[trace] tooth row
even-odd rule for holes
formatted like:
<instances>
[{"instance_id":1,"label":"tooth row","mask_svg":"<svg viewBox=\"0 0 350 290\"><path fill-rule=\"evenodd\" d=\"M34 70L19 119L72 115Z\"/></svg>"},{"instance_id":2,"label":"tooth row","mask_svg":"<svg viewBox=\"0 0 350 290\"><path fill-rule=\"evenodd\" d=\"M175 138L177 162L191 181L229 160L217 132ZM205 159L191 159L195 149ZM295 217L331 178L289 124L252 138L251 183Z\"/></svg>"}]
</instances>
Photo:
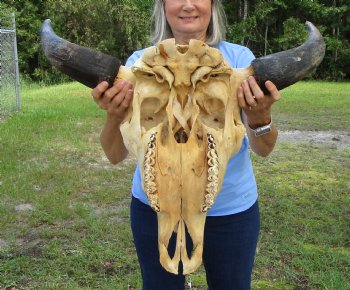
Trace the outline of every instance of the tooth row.
<instances>
[{"instance_id":1,"label":"tooth row","mask_svg":"<svg viewBox=\"0 0 350 290\"><path fill-rule=\"evenodd\" d=\"M207 212L207 210L211 207L214 202L214 199L217 192L218 184L219 163L218 159L218 155L216 149L216 144L214 143L214 139L212 135L208 133L208 145L207 160L209 168L208 169L208 183L206 187L205 201L202 207L202 212Z\"/></svg>"},{"instance_id":2,"label":"tooth row","mask_svg":"<svg viewBox=\"0 0 350 290\"><path fill-rule=\"evenodd\" d=\"M144 181L145 191L149 201L151 207L157 212L159 212L159 207L158 196L156 193L157 189L155 181L155 176L156 174L154 166L155 166L155 160L156 154L155 150L156 146L155 141L156 143L156 134L152 134L149 141L147 150L145 155L144 164Z\"/></svg>"}]
</instances>

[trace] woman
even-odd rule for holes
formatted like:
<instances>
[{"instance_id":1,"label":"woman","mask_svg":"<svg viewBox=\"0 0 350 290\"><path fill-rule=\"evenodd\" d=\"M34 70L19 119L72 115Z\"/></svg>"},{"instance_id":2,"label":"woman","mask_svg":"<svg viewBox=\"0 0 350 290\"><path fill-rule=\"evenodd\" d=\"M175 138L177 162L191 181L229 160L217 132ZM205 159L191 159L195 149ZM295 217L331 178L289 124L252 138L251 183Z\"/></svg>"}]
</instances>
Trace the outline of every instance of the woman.
<instances>
[{"instance_id":1,"label":"woman","mask_svg":"<svg viewBox=\"0 0 350 290\"><path fill-rule=\"evenodd\" d=\"M250 289L251 277L260 225L257 188L249 155L249 146L258 156L266 156L273 150L277 136L277 130L271 120L271 105L280 99L280 93L272 82L267 81L265 85L270 94L264 95L254 78L250 78L242 83L237 92L238 101L242 111L242 116L247 132L240 150L229 162L222 189L208 215L205 227L203 260L209 289ZM190 39L199 39L220 50L226 60L233 67L247 67L254 58L252 52L247 48L223 41L225 33L223 11L219 0L155 0L153 15L154 28L153 39L155 44L166 38L174 37L177 44L188 44ZM142 189L140 171L137 167L134 177L132 189L131 224L143 279L143 290L184 290L185 276L170 274L163 269L159 262L156 213L148 206L146 196ZM126 81L118 81L109 90L107 82L103 82L93 89L92 94L97 104L108 113L101 135L101 144L106 155L112 164L116 164L124 159L128 152L124 145L119 126L132 99L133 89L131 84ZM131 66L143 54L144 50L136 51L128 60L125 66ZM271 129L264 130L264 134L257 136L256 129L270 124Z\"/></svg>"}]
</instances>

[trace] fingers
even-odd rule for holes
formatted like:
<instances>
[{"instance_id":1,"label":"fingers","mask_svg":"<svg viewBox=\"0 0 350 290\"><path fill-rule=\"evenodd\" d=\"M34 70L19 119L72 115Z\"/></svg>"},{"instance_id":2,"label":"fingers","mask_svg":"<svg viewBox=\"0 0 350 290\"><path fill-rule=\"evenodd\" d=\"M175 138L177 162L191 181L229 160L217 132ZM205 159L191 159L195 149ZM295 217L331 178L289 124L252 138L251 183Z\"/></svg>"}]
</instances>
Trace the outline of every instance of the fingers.
<instances>
[{"instance_id":1,"label":"fingers","mask_svg":"<svg viewBox=\"0 0 350 290\"><path fill-rule=\"evenodd\" d=\"M118 80L111 88L106 91L105 91L104 95L106 99L108 102L112 102L115 98L119 99L119 102L117 103L121 103L129 89L133 88L132 87L132 86L129 82L122 80Z\"/></svg>"},{"instance_id":2,"label":"fingers","mask_svg":"<svg viewBox=\"0 0 350 290\"><path fill-rule=\"evenodd\" d=\"M107 89L109 85L107 81L104 81L100 83L91 91L91 94L96 102L100 99L103 94Z\"/></svg>"},{"instance_id":3,"label":"fingers","mask_svg":"<svg viewBox=\"0 0 350 290\"><path fill-rule=\"evenodd\" d=\"M239 88L238 86L237 95L237 99L239 106L243 109L248 109L249 107L249 106L245 99L243 88L241 85Z\"/></svg>"},{"instance_id":4,"label":"fingers","mask_svg":"<svg viewBox=\"0 0 350 290\"><path fill-rule=\"evenodd\" d=\"M258 103L262 101L264 97L264 95L262 91L256 81L254 77L251 76L246 80L243 81L241 85L242 86L238 88L237 96L239 104L242 108L249 108L256 107Z\"/></svg>"},{"instance_id":5,"label":"fingers","mask_svg":"<svg viewBox=\"0 0 350 290\"><path fill-rule=\"evenodd\" d=\"M246 109L251 110L256 107L269 108L274 102L278 101L281 97L280 93L276 86L270 81L266 81L265 85L269 93L266 97L253 76L251 76L246 80L244 80L240 86L237 91L237 97L239 105L242 109Z\"/></svg>"},{"instance_id":6,"label":"fingers","mask_svg":"<svg viewBox=\"0 0 350 290\"><path fill-rule=\"evenodd\" d=\"M111 107L115 109L118 108L125 111L129 106L131 102L133 93L132 85L128 85L124 87L123 88L112 100L111 103Z\"/></svg>"},{"instance_id":7,"label":"fingers","mask_svg":"<svg viewBox=\"0 0 350 290\"><path fill-rule=\"evenodd\" d=\"M255 103L258 103L263 100L264 96L264 94L260 87L253 76L250 76L245 82L246 90L248 94L250 92L254 98Z\"/></svg>"},{"instance_id":8,"label":"fingers","mask_svg":"<svg viewBox=\"0 0 350 290\"><path fill-rule=\"evenodd\" d=\"M270 97L273 99L273 102L278 101L281 97L281 95L279 91L273 82L269 81L266 81L265 84L265 86L269 92Z\"/></svg>"},{"instance_id":9,"label":"fingers","mask_svg":"<svg viewBox=\"0 0 350 290\"><path fill-rule=\"evenodd\" d=\"M121 110L125 111L129 107L133 92L132 84L123 80L119 80L114 83L112 87L108 88L109 84L105 81L104 81L99 84L93 89L91 93L93 97L95 102L103 109L107 110L110 112L116 112L117 110Z\"/></svg>"},{"instance_id":10,"label":"fingers","mask_svg":"<svg viewBox=\"0 0 350 290\"><path fill-rule=\"evenodd\" d=\"M252 90L251 91L250 83L249 79L244 81L243 81L242 85L243 91L245 98L245 100L248 106L251 107L255 107L257 104L256 98Z\"/></svg>"}]
</instances>

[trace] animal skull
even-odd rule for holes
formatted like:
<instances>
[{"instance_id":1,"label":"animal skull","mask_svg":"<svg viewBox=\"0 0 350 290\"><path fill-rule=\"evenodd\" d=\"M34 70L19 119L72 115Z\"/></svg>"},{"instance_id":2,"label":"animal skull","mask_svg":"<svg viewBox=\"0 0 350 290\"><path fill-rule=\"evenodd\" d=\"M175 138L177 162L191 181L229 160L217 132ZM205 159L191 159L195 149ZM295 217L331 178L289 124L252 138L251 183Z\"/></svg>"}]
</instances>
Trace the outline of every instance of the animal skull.
<instances>
[{"instance_id":1,"label":"animal skull","mask_svg":"<svg viewBox=\"0 0 350 290\"><path fill-rule=\"evenodd\" d=\"M176 45L174 39L168 39L153 47L149 48L131 70L122 66L117 59L81 46L70 43L56 36L52 30L49 19L42 26L41 34L43 50L51 63L70 76L90 87L94 87L102 80L107 80L111 85L116 78L127 79L134 84L133 102L125 119L120 127L126 147L137 157L142 173L143 188L147 195L151 207L158 213L158 242L161 264L167 271L177 274L179 262L183 262L183 273L187 274L196 270L201 263L203 247L203 237L206 212L212 205L218 192L220 191L228 160L239 150L245 130L241 120L236 97L237 88L249 75L254 75L263 89L265 80L272 80L279 90L300 80L319 65L323 58L325 50L325 45L322 37L316 28L308 21L309 38L304 44L296 48L257 59L247 69L233 69L224 60L219 51L197 40L191 40L189 45ZM177 232L176 249L172 259L168 253L168 243L173 232ZM190 258L186 250L186 242L185 227L191 236L194 251Z\"/></svg>"},{"instance_id":2,"label":"animal skull","mask_svg":"<svg viewBox=\"0 0 350 290\"><path fill-rule=\"evenodd\" d=\"M179 261L182 260L184 274L193 272L201 263L204 227L207 210L211 207L217 194L221 187L228 160L239 150L245 130L241 120L236 98L232 70L224 60L219 51L198 40L191 40L189 45L176 45L174 39L169 39L147 50L141 59L132 69L136 77L131 115L124 121L120 127L125 145L137 156L142 173L143 187L152 208L158 213L158 240L161 264L168 271L177 274ZM169 240L173 232L177 232L177 243L175 255L171 260L167 250ZM186 226L192 239L194 250L192 257L186 253L185 228Z\"/></svg>"}]
</instances>

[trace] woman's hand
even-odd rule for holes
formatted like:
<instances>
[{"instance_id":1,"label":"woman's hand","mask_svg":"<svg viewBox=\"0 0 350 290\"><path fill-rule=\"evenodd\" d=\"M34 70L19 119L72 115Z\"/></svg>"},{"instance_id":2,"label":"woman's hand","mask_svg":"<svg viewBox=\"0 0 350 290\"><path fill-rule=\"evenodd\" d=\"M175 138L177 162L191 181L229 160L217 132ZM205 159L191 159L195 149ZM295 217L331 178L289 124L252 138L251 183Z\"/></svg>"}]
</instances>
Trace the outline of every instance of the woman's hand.
<instances>
[{"instance_id":1,"label":"woman's hand","mask_svg":"<svg viewBox=\"0 0 350 290\"><path fill-rule=\"evenodd\" d=\"M120 123L124 118L127 110L130 105L132 99L133 91L133 87L131 83L127 81L123 80L119 80L114 83L112 87L108 88L108 82L104 81L99 84L92 90L91 95L93 96L94 100L99 106L101 108L107 111L108 115Z\"/></svg>"},{"instance_id":2,"label":"woman's hand","mask_svg":"<svg viewBox=\"0 0 350 290\"><path fill-rule=\"evenodd\" d=\"M237 97L239 105L243 111L243 121L247 129L247 133L252 150L259 156L268 156L272 151L276 143L278 132L276 126L272 125L272 130L267 134L256 137L252 130L271 123L271 108L272 104L279 100L281 97L280 93L274 84L270 81L266 81L265 85L270 94L265 95L257 83L254 77L250 77L244 81L237 91Z\"/></svg>"},{"instance_id":3,"label":"woman's hand","mask_svg":"<svg viewBox=\"0 0 350 290\"><path fill-rule=\"evenodd\" d=\"M270 123L271 119L271 108L272 104L279 100L281 97L280 93L274 84L270 81L266 81L265 85L270 94L265 95L257 83L254 77L250 76L247 80L243 81L242 85L238 89L237 93L237 97L239 105L243 110L248 122L249 126L253 129Z\"/></svg>"}]
</instances>

